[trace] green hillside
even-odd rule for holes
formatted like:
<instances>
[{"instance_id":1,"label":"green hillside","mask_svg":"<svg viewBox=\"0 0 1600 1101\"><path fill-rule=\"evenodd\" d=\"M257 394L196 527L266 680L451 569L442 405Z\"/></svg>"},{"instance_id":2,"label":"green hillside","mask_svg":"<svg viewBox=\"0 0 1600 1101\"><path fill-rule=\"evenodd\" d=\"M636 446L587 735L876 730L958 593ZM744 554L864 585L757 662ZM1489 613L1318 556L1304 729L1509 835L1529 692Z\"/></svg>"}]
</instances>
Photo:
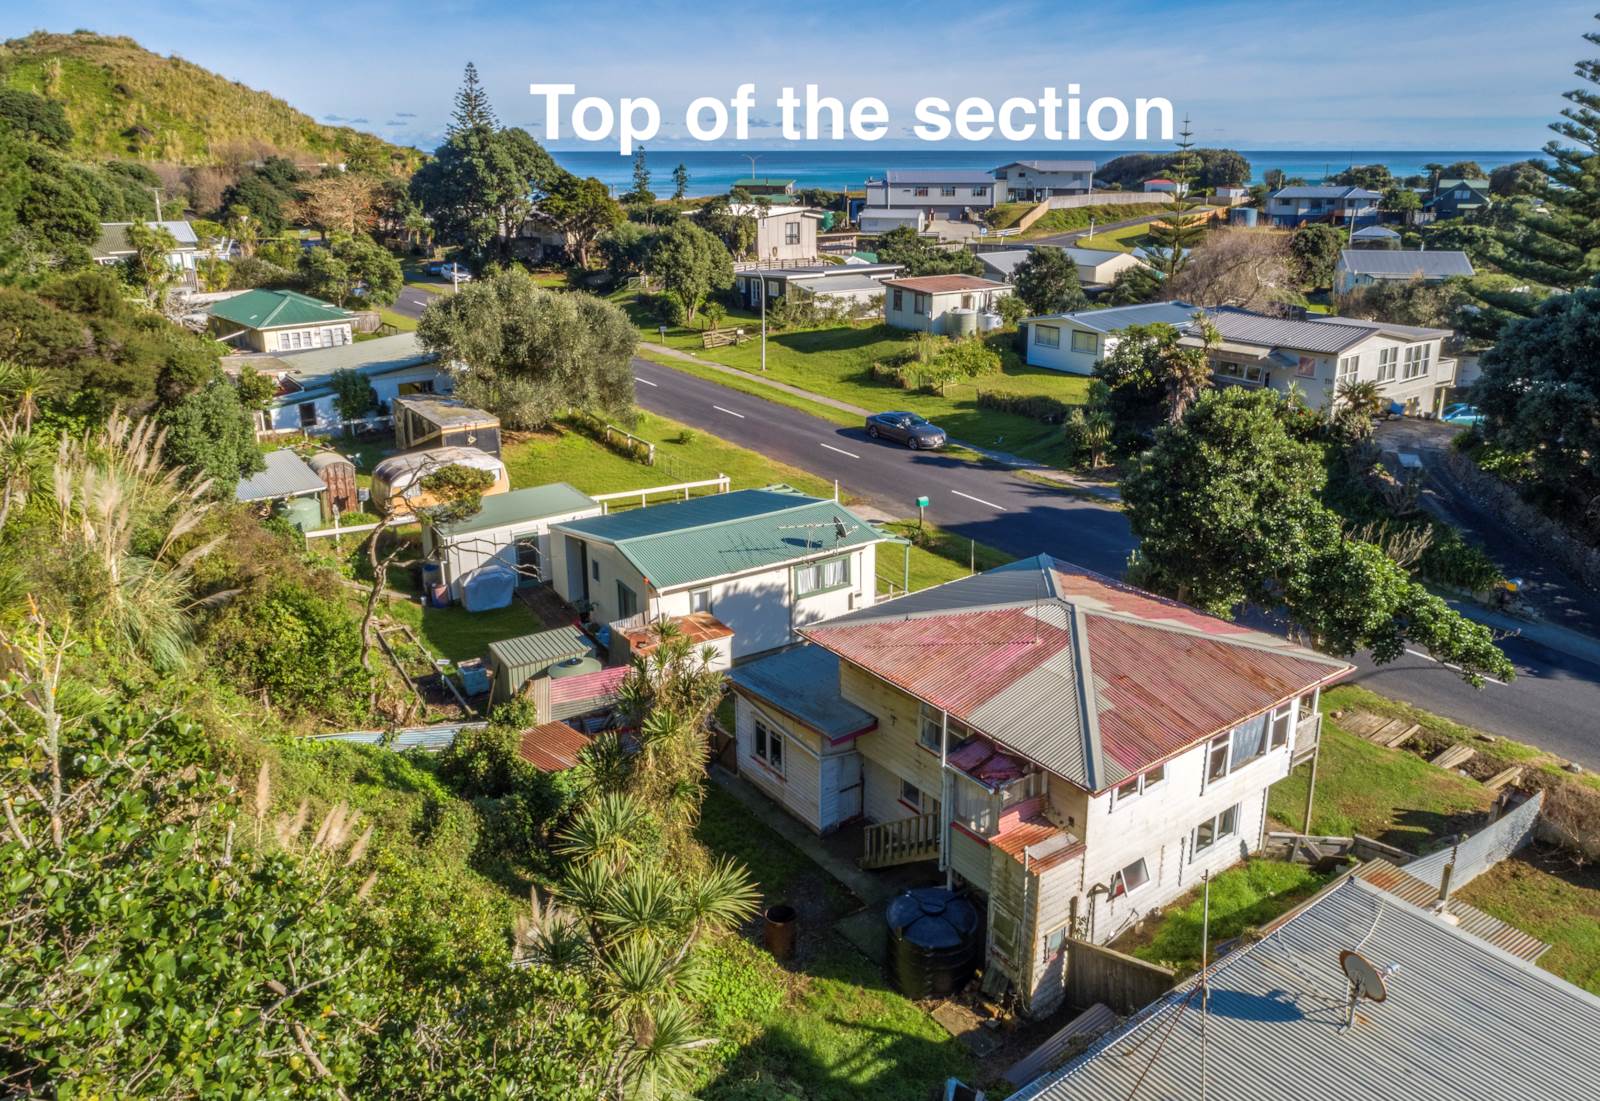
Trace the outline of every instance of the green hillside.
<instances>
[{"instance_id":1,"label":"green hillside","mask_svg":"<svg viewBox=\"0 0 1600 1101\"><path fill-rule=\"evenodd\" d=\"M108 37L82 31L69 34L38 32L0 45L0 83L46 96L62 104L75 132L72 151L87 160L126 159L193 165L244 161L274 153L322 162L344 162L375 168L416 166L421 154L350 128L323 125L272 95L229 80L181 58L158 56L127 37Z\"/></svg>"}]
</instances>

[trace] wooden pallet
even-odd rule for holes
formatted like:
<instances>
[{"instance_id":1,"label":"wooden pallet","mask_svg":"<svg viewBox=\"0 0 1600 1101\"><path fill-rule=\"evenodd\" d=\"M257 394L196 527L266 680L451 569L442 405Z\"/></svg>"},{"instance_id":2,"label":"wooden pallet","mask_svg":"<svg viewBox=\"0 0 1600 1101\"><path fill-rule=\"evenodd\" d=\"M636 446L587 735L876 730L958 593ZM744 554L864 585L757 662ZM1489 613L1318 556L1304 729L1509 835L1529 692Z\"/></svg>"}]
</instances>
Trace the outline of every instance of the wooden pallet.
<instances>
[{"instance_id":1,"label":"wooden pallet","mask_svg":"<svg viewBox=\"0 0 1600 1101\"><path fill-rule=\"evenodd\" d=\"M1446 749L1432 759L1431 763L1438 767L1450 769L1459 768L1478 754L1475 748L1462 744L1456 744Z\"/></svg>"},{"instance_id":2,"label":"wooden pallet","mask_svg":"<svg viewBox=\"0 0 1600 1101\"><path fill-rule=\"evenodd\" d=\"M1497 791L1506 786L1514 783L1520 779L1524 771L1522 766L1510 766L1484 782L1490 790Z\"/></svg>"},{"instance_id":3,"label":"wooden pallet","mask_svg":"<svg viewBox=\"0 0 1600 1101\"><path fill-rule=\"evenodd\" d=\"M1389 748L1400 748L1412 739L1421 729L1420 725L1404 719L1391 718L1366 712L1358 712L1345 720L1341 720L1341 725L1349 732L1370 742Z\"/></svg>"}]
</instances>

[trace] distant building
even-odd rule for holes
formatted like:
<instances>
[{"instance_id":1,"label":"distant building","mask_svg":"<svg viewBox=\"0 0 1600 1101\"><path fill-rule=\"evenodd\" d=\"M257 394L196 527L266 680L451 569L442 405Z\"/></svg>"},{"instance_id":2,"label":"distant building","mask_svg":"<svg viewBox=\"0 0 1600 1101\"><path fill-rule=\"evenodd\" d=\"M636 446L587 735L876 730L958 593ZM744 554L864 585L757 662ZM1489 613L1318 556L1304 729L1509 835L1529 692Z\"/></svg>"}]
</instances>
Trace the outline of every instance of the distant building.
<instances>
[{"instance_id":1,"label":"distant building","mask_svg":"<svg viewBox=\"0 0 1600 1101\"><path fill-rule=\"evenodd\" d=\"M1494 200L1489 190L1489 180L1481 178L1441 179L1424 200L1424 211L1435 219L1454 218L1474 213L1491 205Z\"/></svg>"},{"instance_id":2,"label":"distant building","mask_svg":"<svg viewBox=\"0 0 1600 1101\"><path fill-rule=\"evenodd\" d=\"M277 394L258 416L259 431L335 431L344 425L332 388L334 376L341 370L353 370L368 378L380 406L387 406L399 397L416 394L448 394L453 387L452 375L437 362L437 355L421 347L415 333L404 333L372 340L314 350L280 358L265 355L243 361L277 382Z\"/></svg>"},{"instance_id":3,"label":"distant building","mask_svg":"<svg viewBox=\"0 0 1600 1101\"><path fill-rule=\"evenodd\" d=\"M1326 222L1331 224L1360 227L1375 222L1378 217L1378 206L1381 196L1378 192L1351 186L1292 186L1279 189L1268 197L1266 212L1270 225L1282 228L1292 228L1310 222Z\"/></svg>"},{"instance_id":4,"label":"distant building","mask_svg":"<svg viewBox=\"0 0 1600 1101\"><path fill-rule=\"evenodd\" d=\"M865 234L874 234L885 233L903 227L909 227L920 234L928 228L927 214L920 208L880 208L868 207L862 209L857 216L859 230Z\"/></svg>"},{"instance_id":5,"label":"distant building","mask_svg":"<svg viewBox=\"0 0 1600 1101\"><path fill-rule=\"evenodd\" d=\"M784 179L765 177L747 177L736 179L732 185L732 189L743 190L752 196L781 196L794 194L796 187L796 181L792 179Z\"/></svg>"},{"instance_id":6,"label":"distant building","mask_svg":"<svg viewBox=\"0 0 1600 1101\"><path fill-rule=\"evenodd\" d=\"M883 281L903 271L903 265L853 262L842 263L780 268L748 268L735 272L735 293L742 304L755 310L760 307L763 288L769 305L795 291L825 303L848 302L863 304L875 302L881 306L884 294Z\"/></svg>"},{"instance_id":7,"label":"distant building","mask_svg":"<svg viewBox=\"0 0 1600 1101\"><path fill-rule=\"evenodd\" d=\"M757 235L753 255L760 262L814 261L818 258L817 232L824 213L805 206L744 204L735 203L730 206L730 212L737 216L749 216L757 222Z\"/></svg>"},{"instance_id":8,"label":"distant building","mask_svg":"<svg viewBox=\"0 0 1600 1101\"><path fill-rule=\"evenodd\" d=\"M1339 293L1345 293L1357 287L1378 282L1420 280L1426 283L1434 283L1457 277L1472 277L1476 272L1465 252L1452 250L1344 249L1335 267L1334 286Z\"/></svg>"},{"instance_id":9,"label":"distant building","mask_svg":"<svg viewBox=\"0 0 1600 1101\"><path fill-rule=\"evenodd\" d=\"M1146 180L1143 185L1143 192L1150 193L1172 194L1178 196L1186 195L1188 191L1188 184L1179 182L1168 178L1159 177Z\"/></svg>"},{"instance_id":10,"label":"distant building","mask_svg":"<svg viewBox=\"0 0 1600 1101\"><path fill-rule=\"evenodd\" d=\"M1039 202L1050 197L1087 194L1093 189L1095 163L1090 160L1031 160L1008 163L997 168L993 172L1000 193L996 200L1001 202Z\"/></svg>"},{"instance_id":11,"label":"distant building","mask_svg":"<svg viewBox=\"0 0 1600 1101\"><path fill-rule=\"evenodd\" d=\"M148 221L143 223L147 228L166 230L174 239L174 247L167 252L167 262L191 288L196 284L196 266L201 254L198 237L190 222L183 220L171 221ZM106 266L122 263L133 257L136 251L126 235L132 223L126 222L100 223L100 231L95 243L91 248L91 256L95 263Z\"/></svg>"},{"instance_id":12,"label":"distant building","mask_svg":"<svg viewBox=\"0 0 1600 1101\"><path fill-rule=\"evenodd\" d=\"M1066 247L1061 249L1074 264L1080 283L1087 289L1103 287L1111 283L1118 273L1129 268L1141 266L1139 258L1130 253L1114 251ZM1032 252L1032 248L1019 248L976 253L977 258L985 268L987 276L1007 283L1011 282L1017 268Z\"/></svg>"},{"instance_id":13,"label":"distant building","mask_svg":"<svg viewBox=\"0 0 1600 1101\"><path fill-rule=\"evenodd\" d=\"M888 171L883 177L866 180L865 191L867 208L916 208L926 213L930 219L963 219L996 205L996 190L1005 185L996 180L993 173L975 169L965 170L924 170Z\"/></svg>"},{"instance_id":14,"label":"distant building","mask_svg":"<svg viewBox=\"0 0 1600 1101\"><path fill-rule=\"evenodd\" d=\"M1386 226L1373 225L1356 230L1350 234L1350 243L1352 248L1383 249L1399 249L1402 237L1398 231Z\"/></svg>"},{"instance_id":15,"label":"distant building","mask_svg":"<svg viewBox=\"0 0 1600 1101\"><path fill-rule=\"evenodd\" d=\"M971 335L977 332L977 315L989 312L1000 298L1013 293L1010 285L969 275L936 275L886 280L885 319L890 326L898 329L955 335Z\"/></svg>"},{"instance_id":16,"label":"distant building","mask_svg":"<svg viewBox=\"0 0 1600 1101\"><path fill-rule=\"evenodd\" d=\"M292 352L352 344L354 315L331 304L294 291L255 289L213 303L208 310L210 331L221 341L260 352Z\"/></svg>"}]
</instances>

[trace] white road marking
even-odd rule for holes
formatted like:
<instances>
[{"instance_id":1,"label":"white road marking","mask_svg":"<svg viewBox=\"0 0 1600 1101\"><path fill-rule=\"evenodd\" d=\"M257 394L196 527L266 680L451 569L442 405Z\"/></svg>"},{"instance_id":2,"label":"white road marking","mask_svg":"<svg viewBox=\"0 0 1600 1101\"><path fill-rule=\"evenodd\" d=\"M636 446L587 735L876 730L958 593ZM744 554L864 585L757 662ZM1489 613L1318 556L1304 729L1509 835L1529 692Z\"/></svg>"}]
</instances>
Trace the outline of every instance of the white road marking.
<instances>
[{"instance_id":1,"label":"white road marking","mask_svg":"<svg viewBox=\"0 0 1600 1101\"><path fill-rule=\"evenodd\" d=\"M825 443L819 443L822 447L854 459L859 459L859 455Z\"/></svg>"},{"instance_id":2,"label":"white road marking","mask_svg":"<svg viewBox=\"0 0 1600 1101\"><path fill-rule=\"evenodd\" d=\"M659 387L658 383L648 380L638 376L635 376L635 381L652 387Z\"/></svg>"},{"instance_id":3,"label":"white road marking","mask_svg":"<svg viewBox=\"0 0 1600 1101\"><path fill-rule=\"evenodd\" d=\"M1006 511L1005 507L962 492L951 489L952 493L998 511Z\"/></svg>"},{"instance_id":4,"label":"white road marking","mask_svg":"<svg viewBox=\"0 0 1600 1101\"><path fill-rule=\"evenodd\" d=\"M745 419L745 415L725 408L718 405L712 405L711 408L740 419Z\"/></svg>"},{"instance_id":5,"label":"white road marking","mask_svg":"<svg viewBox=\"0 0 1600 1101\"><path fill-rule=\"evenodd\" d=\"M1444 662L1429 654L1412 649L1406 648L1405 653L1409 654L1440 665L1444 667L1458 672L1462 671L1459 666L1448 662ZM1479 674L1484 681L1504 686L1506 682L1484 674Z\"/></svg>"}]
</instances>

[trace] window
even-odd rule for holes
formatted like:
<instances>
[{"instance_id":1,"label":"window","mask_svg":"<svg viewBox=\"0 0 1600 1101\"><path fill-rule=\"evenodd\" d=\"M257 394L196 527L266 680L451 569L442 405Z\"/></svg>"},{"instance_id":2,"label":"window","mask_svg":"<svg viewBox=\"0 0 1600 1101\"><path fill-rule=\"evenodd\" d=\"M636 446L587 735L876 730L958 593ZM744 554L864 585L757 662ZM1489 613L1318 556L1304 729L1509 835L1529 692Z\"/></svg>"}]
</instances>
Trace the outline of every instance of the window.
<instances>
[{"instance_id":1,"label":"window","mask_svg":"<svg viewBox=\"0 0 1600 1101\"><path fill-rule=\"evenodd\" d=\"M920 812L923 808L922 792L912 783L902 779L900 785L900 800L909 805Z\"/></svg>"},{"instance_id":2,"label":"window","mask_svg":"<svg viewBox=\"0 0 1600 1101\"><path fill-rule=\"evenodd\" d=\"M1149 882L1147 867L1144 859L1140 858L1114 874L1112 878L1110 897L1114 899L1130 893Z\"/></svg>"},{"instance_id":3,"label":"window","mask_svg":"<svg viewBox=\"0 0 1600 1101\"><path fill-rule=\"evenodd\" d=\"M600 581L600 565L598 560L593 560L591 563L591 576L594 581Z\"/></svg>"},{"instance_id":4,"label":"window","mask_svg":"<svg viewBox=\"0 0 1600 1101\"><path fill-rule=\"evenodd\" d=\"M941 740L942 724L939 711L923 703L920 708L920 719L919 744L935 752L939 752L941 748Z\"/></svg>"},{"instance_id":5,"label":"window","mask_svg":"<svg viewBox=\"0 0 1600 1101\"><path fill-rule=\"evenodd\" d=\"M800 244L801 238L801 224L797 221L785 223L785 243L792 246Z\"/></svg>"},{"instance_id":6,"label":"window","mask_svg":"<svg viewBox=\"0 0 1600 1101\"><path fill-rule=\"evenodd\" d=\"M1208 783L1221 779L1264 754L1267 749L1267 737L1268 715L1262 714L1240 724L1228 733L1214 737L1208 748L1206 776Z\"/></svg>"},{"instance_id":7,"label":"window","mask_svg":"<svg viewBox=\"0 0 1600 1101\"><path fill-rule=\"evenodd\" d=\"M306 428L315 426L318 422L317 410L314 401L299 404L298 409L300 427Z\"/></svg>"},{"instance_id":8,"label":"window","mask_svg":"<svg viewBox=\"0 0 1600 1101\"><path fill-rule=\"evenodd\" d=\"M795 594L802 597L845 587L850 584L850 556L840 556L809 563L796 567L794 573Z\"/></svg>"},{"instance_id":9,"label":"window","mask_svg":"<svg viewBox=\"0 0 1600 1101\"><path fill-rule=\"evenodd\" d=\"M1068 928L1065 924L1049 932L1045 939L1045 953L1046 959L1050 959L1061 954L1064 949L1067 938Z\"/></svg>"},{"instance_id":10,"label":"window","mask_svg":"<svg viewBox=\"0 0 1600 1101\"><path fill-rule=\"evenodd\" d=\"M1294 722L1296 711L1295 700L1282 705L1271 714L1269 722L1269 746L1275 749L1287 744Z\"/></svg>"},{"instance_id":11,"label":"window","mask_svg":"<svg viewBox=\"0 0 1600 1101\"><path fill-rule=\"evenodd\" d=\"M619 619L628 619L638 614L637 595L619 579L616 583L617 599L617 614Z\"/></svg>"},{"instance_id":12,"label":"window","mask_svg":"<svg viewBox=\"0 0 1600 1101\"><path fill-rule=\"evenodd\" d=\"M1060 327L1045 325L1036 325L1032 327L1034 335L1034 342L1036 346L1048 348L1060 348Z\"/></svg>"},{"instance_id":13,"label":"window","mask_svg":"<svg viewBox=\"0 0 1600 1101\"><path fill-rule=\"evenodd\" d=\"M1072 351L1077 353L1094 354L1098 351L1098 338L1096 334L1082 331L1073 331L1071 343Z\"/></svg>"},{"instance_id":14,"label":"window","mask_svg":"<svg viewBox=\"0 0 1600 1101\"><path fill-rule=\"evenodd\" d=\"M1408 380L1424 376L1428 373L1431 356L1431 345L1427 344L1408 345L1404 352L1402 378Z\"/></svg>"},{"instance_id":15,"label":"window","mask_svg":"<svg viewBox=\"0 0 1600 1101\"><path fill-rule=\"evenodd\" d=\"M927 197L929 193L929 189L925 186L913 188L913 197Z\"/></svg>"},{"instance_id":16,"label":"window","mask_svg":"<svg viewBox=\"0 0 1600 1101\"><path fill-rule=\"evenodd\" d=\"M1297 358L1296 373L1298 377L1311 378L1316 376L1317 361L1314 357L1301 356Z\"/></svg>"},{"instance_id":17,"label":"window","mask_svg":"<svg viewBox=\"0 0 1600 1101\"><path fill-rule=\"evenodd\" d=\"M712 609L711 589L707 587L690 591L690 613L710 613Z\"/></svg>"},{"instance_id":18,"label":"window","mask_svg":"<svg viewBox=\"0 0 1600 1101\"><path fill-rule=\"evenodd\" d=\"M1202 821L1194 830L1191 851L1191 861L1214 847L1218 841L1234 835L1237 830L1239 806L1235 805L1217 815Z\"/></svg>"},{"instance_id":19,"label":"window","mask_svg":"<svg viewBox=\"0 0 1600 1101\"><path fill-rule=\"evenodd\" d=\"M903 292L901 288L893 288L892 307L895 311L901 311L903 308Z\"/></svg>"},{"instance_id":20,"label":"window","mask_svg":"<svg viewBox=\"0 0 1600 1101\"><path fill-rule=\"evenodd\" d=\"M1399 347L1388 347L1379 350L1377 382L1390 382L1395 380L1399 351Z\"/></svg>"},{"instance_id":21,"label":"window","mask_svg":"<svg viewBox=\"0 0 1600 1101\"><path fill-rule=\"evenodd\" d=\"M1148 791L1163 781L1165 772L1164 765L1158 765L1141 774L1131 777L1116 787L1113 793L1111 804L1112 809Z\"/></svg>"},{"instance_id":22,"label":"window","mask_svg":"<svg viewBox=\"0 0 1600 1101\"><path fill-rule=\"evenodd\" d=\"M971 195L975 197L987 197L989 190L988 185L978 185L971 188Z\"/></svg>"},{"instance_id":23,"label":"window","mask_svg":"<svg viewBox=\"0 0 1600 1101\"><path fill-rule=\"evenodd\" d=\"M943 185L940 190L941 196L950 197L955 197L957 188L953 185Z\"/></svg>"},{"instance_id":24,"label":"window","mask_svg":"<svg viewBox=\"0 0 1600 1101\"><path fill-rule=\"evenodd\" d=\"M922 315L929 315L931 306L931 296L921 293L914 293L913 300L913 312Z\"/></svg>"},{"instance_id":25,"label":"window","mask_svg":"<svg viewBox=\"0 0 1600 1101\"><path fill-rule=\"evenodd\" d=\"M753 744L753 756L781 776L784 771L784 739L782 733L771 729L760 719L754 721Z\"/></svg>"},{"instance_id":26,"label":"window","mask_svg":"<svg viewBox=\"0 0 1600 1101\"><path fill-rule=\"evenodd\" d=\"M1359 356L1348 356L1340 358L1338 365L1336 382L1340 383L1355 382L1359 375Z\"/></svg>"},{"instance_id":27,"label":"window","mask_svg":"<svg viewBox=\"0 0 1600 1101\"><path fill-rule=\"evenodd\" d=\"M1228 764L1230 744L1230 737L1227 733L1213 738L1208 748L1207 765L1207 777L1208 781L1220 780L1228 774Z\"/></svg>"}]
</instances>

